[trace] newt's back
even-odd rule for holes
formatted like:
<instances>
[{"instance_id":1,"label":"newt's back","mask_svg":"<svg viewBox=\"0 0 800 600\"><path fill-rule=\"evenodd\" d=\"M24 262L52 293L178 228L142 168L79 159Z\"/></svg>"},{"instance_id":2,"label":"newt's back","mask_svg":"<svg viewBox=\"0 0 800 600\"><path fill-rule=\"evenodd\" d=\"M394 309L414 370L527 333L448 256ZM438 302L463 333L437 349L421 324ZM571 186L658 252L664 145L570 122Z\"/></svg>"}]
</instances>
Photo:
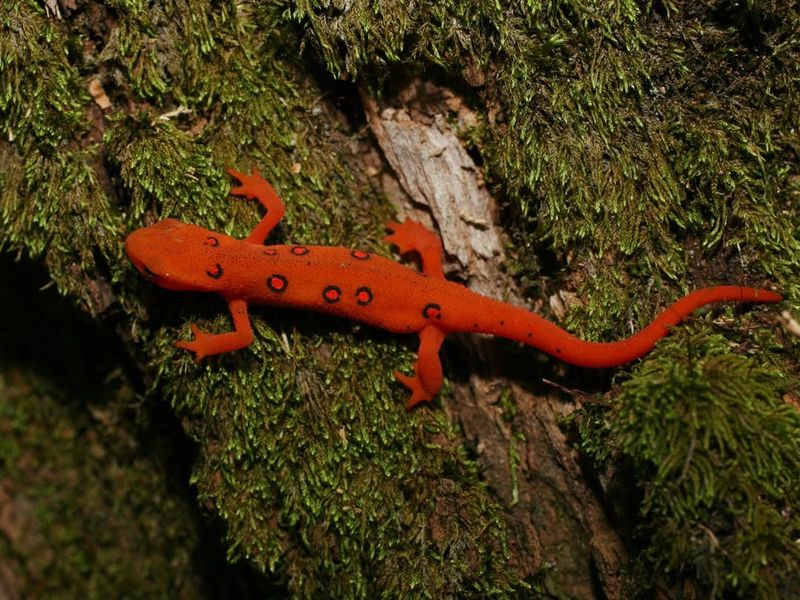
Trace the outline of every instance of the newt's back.
<instances>
[{"instance_id":1,"label":"newt's back","mask_svg":"<svg viewBox=\"0 0 800 600\"><path fill-rule=\"evenodd\" d=\"M131 233L126 240L126 251L137 268L146 278L167 289L190 291L215 292L227 299L238 298L248 303L290 307L322 312L354 320L395 332L418 332L433 315L431 306L441 306L448 295L462 296L465 288L441 279L433 278L388 259L360 250L328 246L282 245L265 246L240 240L193 225L168 219Z\"/></svg>"}]
</instances>

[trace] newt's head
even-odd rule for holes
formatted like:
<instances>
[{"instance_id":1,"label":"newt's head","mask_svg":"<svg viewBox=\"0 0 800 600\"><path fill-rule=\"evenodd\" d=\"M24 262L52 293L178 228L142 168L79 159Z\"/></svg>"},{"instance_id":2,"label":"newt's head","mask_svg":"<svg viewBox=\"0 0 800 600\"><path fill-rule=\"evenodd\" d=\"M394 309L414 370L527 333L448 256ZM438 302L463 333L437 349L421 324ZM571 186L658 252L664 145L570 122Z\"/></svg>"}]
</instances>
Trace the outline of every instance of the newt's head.
<instances>
[{"instance_id":1,"label":"newt's head","mask_svg":"<svg viewBox=\"0 0 800 600\"><path fill-rule=\"evenodd\" d=\"M154 224L134 231L125 240L125 250L134 265L145 278L162 287L173 290L190 291L214 291L221 288L223 270L220 250L226 245L236 240L225 235L213 232L204 228L172 219L167 219Z\"/></svg>"}]
</instances>

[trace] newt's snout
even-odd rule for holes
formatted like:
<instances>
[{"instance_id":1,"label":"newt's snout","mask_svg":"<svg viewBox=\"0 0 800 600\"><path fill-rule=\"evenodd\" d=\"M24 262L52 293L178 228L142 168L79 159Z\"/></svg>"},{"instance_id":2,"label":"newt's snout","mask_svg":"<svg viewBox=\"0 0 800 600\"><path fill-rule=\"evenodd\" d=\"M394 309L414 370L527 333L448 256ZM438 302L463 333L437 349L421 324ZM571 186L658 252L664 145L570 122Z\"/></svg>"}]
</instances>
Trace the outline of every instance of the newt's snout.
<instances>
[{"instance_id":1,"label":"newt's snout","mask_svg":"<svg viewBox=\"0 0 800 600\"><path fill-rule=\"evenodd\" d=\"M144 254L146 254L146 233L145 229L139 229L128 235L125 241L125 251L129 258L137 269L143 274L145 274L144 267Z\"/></svg>"},{"instance_id":2,"label":"newt's snout","mask_svg":"<svg viewBox=\"0 0 800 600\"><path fill-rule=\"evenodd\" d=\"M206 229L173 219L167 219L135 231L128 235L125 241L125 251L137 270L148 280L163 288L176 290L211 291L217 289L219 277L213 275L215 267L221 271L218 264L221 259L217 257L210 257L209 253L213 254L226 236L222 234L215 234Z\"/></svg>"},{"instance_id":3,"label":"newt's snout","mask_svg":"<svg viewBox=\"0 0 800 600\"><path fill-rule=\"evenodd\" d=\"M158 257L163 255L172 246L179 245L182 237L179 232L183 224L179 221L172 219L167 219L151 225L134 231L128 235L125 241L125 251L138 270L147 276L144 267L145 263L158 262Z\"/></svg>"}]
</instances>

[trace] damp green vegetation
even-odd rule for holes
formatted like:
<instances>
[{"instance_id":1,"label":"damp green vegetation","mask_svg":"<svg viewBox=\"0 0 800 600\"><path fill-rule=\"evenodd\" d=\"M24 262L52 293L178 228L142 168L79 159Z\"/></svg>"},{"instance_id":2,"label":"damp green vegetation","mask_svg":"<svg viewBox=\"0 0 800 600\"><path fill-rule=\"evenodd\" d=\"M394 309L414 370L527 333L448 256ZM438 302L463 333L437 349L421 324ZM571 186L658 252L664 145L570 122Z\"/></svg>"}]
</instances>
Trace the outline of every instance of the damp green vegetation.
<instances>
[{"instance_id":1,"label":"damp green vegetation","mask_svg":"<svg viewBox=\"0 0 800 600\"><path fill-rule=\"evenodd\" d=\"M86 13L71 22L54 19L33 1L5 3L0 8L2 105L0 128L9 133L2 142L2 248L44 260L60 289L91 314L112 308L114 320L120 319L154 397L164 398L180 417L199 454L192 478L204 507L224 521L230 560L246 560L296 597L422 596L494 597L527 587L511 576L502 515L441 412L423 412L410 416L402 409L404 392L392 379L392 368L408 368L411 350L390 337L303 314L254 311L256 342L250 349L197 366L173 342L189 333L180 326L192 318L206 330L221 331L231 326L219 299L175 295L147 286L125 260L121 247L126 232L168 215L242 236L259 221L260 207L239 199L227 199L226 165L247 171L256 166L274 183L287 205L287 214L273 240L354 245L385 253L378 241L389 208L365 180L351 148L360 140L322 100L323 92L299 70L297 31L277 26L281 13L273 6L226 3L214 8L203 2L107 3L92 26L107 25L102 46L93 47L81 29ZM87 92L89 79L97 73L112 105L102 117Z\"/></svg>"},{"instance_id":2,"label":"damp green vegetation","mask_svg":"<svg viewBox=\"0 0 800 600\"><path fill-rule=\"evenodd\" d=\"M409 4L391 1L356 0L345 7L321 1L286 3L290 14L314 32L312 39L333 75L373 81L391 65L436 66L472 92L467 96L481 116L476 139L488 174L509 207L509 230L519 230L518 245L551 249L570 258L571 265L587 275L580 291L586 306L573 310L567 324L582 335L598 338L623 334L626 321L644 322L627 307L652 304L651 284L665 282L673 298L692 286L725 278L736 284L766 275L791 298L798 299L800 260L800 177L798 163L800 52L800 14L795 3L706 1L686 6L671 2L578 2L475 3L456 0ZM722 255L738 265L736 272L696 273L705 260Z\"/></svg>"},{"instance_id":3,"label":"damp green vegetation","mask_svg":"<svg viewBox=\"0 0 800 600\"><path fill-rule=\"evenodd\" d=\"M549 279L578 281L584 304L569 311L568 326L582 335L604 340L642 326L662 306L697 284L771 282L796 304L800 295L800 176L798 168L800 13L790 2L561 2L493 3L453 0L407 3L387 0L231 2L113 0L50 14L35 0L0 1L0 249L42 261L57 289L90 315L101 315L125 343L154 400L169 403L198 449L192 479L204 508L224 521L229 558L245 560L297 597L488 597L530 592L511 574L503 515L440 409L403 411L404 390L392 380L393 369L409 370L413 347L392 336L294 311L253 310L255 344L245 350L196 365L172 344L189 336L188 321L215 333L231 327L222 301L155 290L135 273L122 252L125 233L168 215L242 237L259 219L260 207L240 199L227 199L226 167L259 168L284 198L288 211L273 240L352 245L385 253L379 239L390 208L367 176L354 148L370 141L336 107L333 77L388 95L392 76L415 74L454 86L476 113L479 123L465 135L484 166L521 258L552 254L558 266ZM797 471L796 418L780 404L781 356L766 333L757 339L773 364L732 354L718 337L700 336L689 350L682 338L668 341L632 375L607 419L594 415L603 435L583 444L609 461L621 451L633 463L641 485L642 582L655 577L667 587L687 577L709 594L776 595L797 563L797 490L786 475ZM91 486L111 481L136 501L134 514L100 490L95 501L109 506L58 505L65 496L41 497L45 543L67 554L63 539L82 535L48 517L60 511L90 520L91 508L152 526L157 509L166 528L131 535L143 573L158 569L163 549L179 548L172 564L180 568L194 540L180 505L153 475L162 465L134 459L85 417L68 426L59 391L35 385L2 403L3 468L38 496L36 473L19 460L31 447L58 467L81 448L94 448ZM540 260L522 258L510 267L524 281L540 282ZM77 466L49 488L69 489L90 479ZM47 563L43 578L91 559L69 553L61 565ZM88 91L97 78L111 105L102 110ZM161 595L166 570L154 575L148 595ZM98 540L111 555L111 529ZM514 445L508 449L514 478L518 461ZM105 580L128 587L122 573Z\"/></svg>"},{"instance_id":4,"label":"damp green vegetation","mask_svg":"<svg viewBox=\"0 0 800 600\"><path fill-rule=\"evenodd\" d=\"M477 475L441 411L420 411L410 414L400 409L390 370L374 369L374 364L401 364L404 352L392 349L385 338L312 327L304 317L289 316L273 329L258 315L255 320L257 342L252 349L197 368L186 355L178 359L179 379L166 375L162 383L168 398L184 417L188 433L204 443L194 478L201 501L212 504L226 522L230 559L246 558L267 570L281 574L295 597L369 598L381 594L386 597L492 597L510 592L515 586L507 570L507 552L500 510L476 479ZM160 354L158 368L164 372L176 369L172 350ZM225 318L216 320L221 330L228 326Z\"/></svg>"},{"instance_id":5,"label":"damp green vegetation","mask_svg":"<svg viewBox=\"0 0 800 600\"><path fill-rule=\"evenodd\" d=\"M222 587L216 579L225 573L234 582L240 574L226 564L217 538L207 534L186 476L187 466L179 467L188 448L172 435L179 433L179 423L155 401L137 393L138 377L120 361L122 347L114 335L84 311L80 311L53 289L39 290L47 274L31 260L19 261L0 253L0 272L14 282L0 297L2 314L13 315L0 329L0 547L4 597L102 598L118 596L121 589L130 597L213 597Z\"/></svg>"},{"instance_id":6,"label":"damp green vegetation","mask_svg":"<svg viewBox=\"0 0 800 600\"><path fill-rule=\"evenodd\" d=\"M0 247L44 258L60 291L77 299L93 312L100 312L82 274L98 270L95 252L99 251L116 264L122 257L118 243L121 231L117 228L108 201L97 180L97 152L85 149L83 141L90 126L84 115L89 96L74 65L68 59L68 41L34 3L11 1L0 5L0 161Z\"/></svg>"},{"instance_id":7,"label":"damp green vegetation","mask_svg":"<svg viewBox=\"0 0 800 600\"><path fill-rule=\"evenodd\" d=\"M88 404L85 397L71 395L33 369L4 364L0 372L0 483L0 554L3 558L3 580L5 589L26 597L58 597L63 598L116 597L122 589L131 597L201 597L206 584L197 564L199 539L196 512L187 495L168 480L162 449L137 441L135 428L121 418L126 407L112 398L95 398Z\"/></svg>"},{"instance_id":8,"label":"damp green vegetation","mask_svg":"<svg viewBox=\"0 0 800 600\"><path fill-rule=\"evenodd\" d=\"M624 381L608 418L607 431L617 449L630 463L643 494L638 534L643 547L637 566L640 576L665 590L677 581L690 582L699 597L782 598L794 594L800 571L800 479L800 412L781 398L791 383L778 370L759 359L730 353L728 340L696 326L668 339Z\"/></svg>"}]
</instances>

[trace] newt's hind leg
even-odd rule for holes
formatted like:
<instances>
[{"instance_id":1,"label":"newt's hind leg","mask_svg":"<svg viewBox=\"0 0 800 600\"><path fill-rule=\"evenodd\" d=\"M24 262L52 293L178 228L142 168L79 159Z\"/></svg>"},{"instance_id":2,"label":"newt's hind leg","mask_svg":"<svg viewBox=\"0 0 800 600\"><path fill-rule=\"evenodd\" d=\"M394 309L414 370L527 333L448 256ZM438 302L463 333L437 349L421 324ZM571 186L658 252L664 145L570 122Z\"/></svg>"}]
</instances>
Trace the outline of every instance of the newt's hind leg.
<instances>
[{"instance_id":1,"label":"newt's hind leg","mask_svg":"<svg viewBox=\"0 0 800 600\"><path fill-rule=\"evenodd\" d=\"M430 401L438 392L442 384L443 376L441 363L439 357L439 350L446 334L435 326L430 325L425 327L419 332L420 346L418 352L418 358L414 366L414 376L408 376L396 371L395 376L405 386L410 389L412 393L406 404L406 409L410 410L420 403Z\"/></svg>"},{"instance_id":2,"label":"newt's hind leg","mask_svg":"<svg viewBox=\"0 0 800 600\"><path fill-rule=\"evenodd\" d=\"M415 251L419 254L422 260L422 272L427 275L444 278L444 274L442 270L442 245L440 237L418 222L406 218L403 223L392 221L387 221L384 226L393 233L384 237L387 243L397 246L400 255Z\"/></svg>"}]
</instances>

